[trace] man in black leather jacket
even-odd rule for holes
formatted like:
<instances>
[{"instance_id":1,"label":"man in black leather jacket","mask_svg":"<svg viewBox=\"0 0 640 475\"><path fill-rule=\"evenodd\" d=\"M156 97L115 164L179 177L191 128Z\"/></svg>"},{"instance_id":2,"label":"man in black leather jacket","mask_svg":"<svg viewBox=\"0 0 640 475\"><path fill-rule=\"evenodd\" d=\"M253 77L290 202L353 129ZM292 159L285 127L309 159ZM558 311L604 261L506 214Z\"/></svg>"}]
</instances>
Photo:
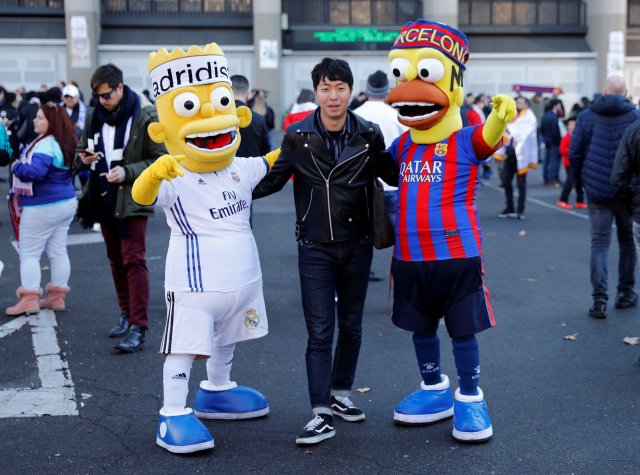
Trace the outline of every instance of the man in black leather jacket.
<instances>
[{"instance_id":1,"label":"man in black leather jacket","mask_svg":"<svg viewBox=\"0 0 640 475\"><path fill-rule=\"evenodd\" d=\"M280 190L293 173L300 277L303 309L309 337L306 358L309 392L314 418L305 426L304 431L295 441L299 444L314 444L334 436L333 414L352 422L365 420L365 413L353 404L350 398L361 342L361 326L372 256L372 186L374 177L379 176L391 185L397 185L397 167L390 155L385 152L384 139L377 125L359 118L347 109L352 92L353 78L349 65L344 60L325 58L312 71L313 86L318 100L318 109L302 121L289 127L282 143L280 156L269 173L254 190L253 198L259 198ZM334 358L332 349L336 315L336 295L339 333Z\"/></svg>"}]
</instances>

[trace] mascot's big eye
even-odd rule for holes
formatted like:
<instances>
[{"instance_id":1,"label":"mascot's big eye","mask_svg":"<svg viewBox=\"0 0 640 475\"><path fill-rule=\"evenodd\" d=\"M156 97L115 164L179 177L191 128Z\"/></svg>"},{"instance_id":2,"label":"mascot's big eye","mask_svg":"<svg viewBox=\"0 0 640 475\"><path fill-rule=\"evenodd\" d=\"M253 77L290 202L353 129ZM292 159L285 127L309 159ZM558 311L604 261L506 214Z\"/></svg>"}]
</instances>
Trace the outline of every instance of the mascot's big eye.
<instances>
[{"instance_id":1,"label":"mascot's big eye","mask_svg":"<svg viewBox=\"0 0 640 475\"><path fill-rule=\"evenodd\" d=\"M232 104L232 97L231 93L227 88L223 87L219 87L214 89L211 93L210 99L212 104L217 111L223 111L228 109Z\"/></svg>"},{"instance_id":2,"label":"mascot's big eye","mask_svg":"<svg viewBox=\"0 0 640 475\"><path fill-rule=\"evenodd\" d=\"M396 58L391 61L391 72L394 77L399 81L407 81L406 74L407 68L411 66L411 63L407 59L403 58Z\"/></svg>"},{"instance_id":3,"label":"mascot's big eye","mask_svg":"<svg viewBox=\"0 0 640 475\"><path fill-rule=\"evenodd\" d=\"M180 94L175 97L173 103L174 109L176 113L183 117L191 117L198 113L200 109L200 100L196 94L192 92L185 92Z\"/></svg>"},{"instance_id":4,"label":"mascot's big eye","mask_svg":"<svg viewBox=\"0 0 640 475\"><path fill-rule=\"evenodd\" d=\"M417 69L419 77L424 81L431 83L434 83L438 81L443 78L444 72L444 65L438 60L434 58L425 58L418 62Z\"/></svg>"}]
</instances>

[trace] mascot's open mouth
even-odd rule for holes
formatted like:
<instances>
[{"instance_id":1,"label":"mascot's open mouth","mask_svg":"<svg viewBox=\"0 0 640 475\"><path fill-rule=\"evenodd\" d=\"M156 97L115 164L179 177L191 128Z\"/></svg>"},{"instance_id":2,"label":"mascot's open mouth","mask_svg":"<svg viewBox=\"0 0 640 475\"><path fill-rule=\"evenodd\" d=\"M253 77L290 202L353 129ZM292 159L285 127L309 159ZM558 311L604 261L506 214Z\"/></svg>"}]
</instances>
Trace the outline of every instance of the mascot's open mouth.
<instances>
[{"instance_id":1,"label":"mascot's open mouth","mask_svg":"<svg viewBox=\"0 0 640 475\"><path fill-rule=\"evenodd\" d=\"M230 128L218 131L193 134L187 135L185 138L186 143L192 148L204 152L219 151L224 150L235 143L237 134L235 126Z\"/></svg>"},{"instance_id":2,"label":"mascot's open mouth","mask_svg":"<svg viewBox=\"0 0 640 475\"><path fill-rule=\"evenodd\" d=\"M423 102L397 102L392 104L392 107L398 111L398 118L407 121L417 121L425 119L437 114L444 107L438 104Z\"/></svg>"}]
</instances>

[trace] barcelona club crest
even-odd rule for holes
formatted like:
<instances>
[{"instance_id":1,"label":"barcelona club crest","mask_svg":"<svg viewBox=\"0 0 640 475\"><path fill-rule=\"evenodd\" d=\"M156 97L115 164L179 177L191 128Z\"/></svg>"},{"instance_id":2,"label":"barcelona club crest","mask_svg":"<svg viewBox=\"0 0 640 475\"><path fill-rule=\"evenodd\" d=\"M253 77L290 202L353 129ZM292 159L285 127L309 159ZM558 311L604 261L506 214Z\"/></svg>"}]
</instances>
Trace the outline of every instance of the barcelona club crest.
<instances>
[{"instance_id":1,"label":"barcelona club crest","mask_svg":"<svg viewBox=\"0 0 640 475\"><path fill-rule=\"evenodd\" d=\"M258 328L260 322L260 318L256 310L251 308L245 312L245 316L244 323L246 328L250 330L254 330Z\"/></svg>"},{"instance_id":2,"label":"barcelona club crest","mask_svg":"<svg viewBox=\"0 0 640 475\"><path fill-rule=\"evenodd\" d=\"M435 149L434 154L441 157L445 156L447 152L447 144L445 143L437 143Z\"/></svg>"}]
</instances>

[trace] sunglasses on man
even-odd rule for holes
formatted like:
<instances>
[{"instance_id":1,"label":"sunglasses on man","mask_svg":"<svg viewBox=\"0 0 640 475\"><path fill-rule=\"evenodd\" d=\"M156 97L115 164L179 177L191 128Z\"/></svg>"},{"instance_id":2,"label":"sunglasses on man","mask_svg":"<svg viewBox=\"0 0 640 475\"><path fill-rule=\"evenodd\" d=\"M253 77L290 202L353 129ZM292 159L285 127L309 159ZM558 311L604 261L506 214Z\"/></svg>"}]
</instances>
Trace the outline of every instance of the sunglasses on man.
<instances>
[{"instance_id":1,"label":"sunglasses on man","mask_svg":"<svg viewBox=\"0 0 640 475\"><path fill-rule=\"evenodd\" d=\"M95 91L92 95L97 101L100 97L101 98L106 101L110 99L112 94L116 89L112 89L111 91L100 94L95 93Z\"/></svg>"}]
</instances>

